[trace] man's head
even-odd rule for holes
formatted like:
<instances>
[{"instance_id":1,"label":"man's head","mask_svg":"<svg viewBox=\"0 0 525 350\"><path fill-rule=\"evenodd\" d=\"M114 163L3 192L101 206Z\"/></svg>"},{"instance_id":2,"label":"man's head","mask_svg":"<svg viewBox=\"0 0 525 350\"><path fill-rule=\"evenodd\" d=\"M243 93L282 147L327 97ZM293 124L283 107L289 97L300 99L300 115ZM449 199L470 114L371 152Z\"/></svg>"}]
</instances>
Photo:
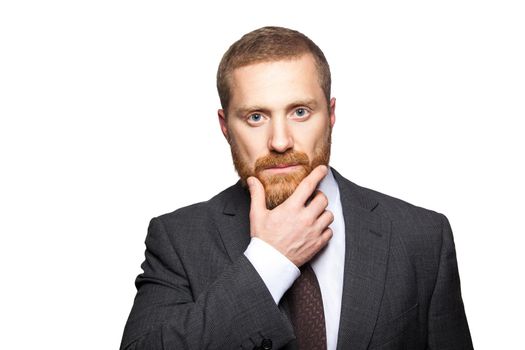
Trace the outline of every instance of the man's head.
<instances>
[{"instance_id":1,"label":"man's head","mask_svg":"<svg viewBox=\"0 0 525 350\"><path fill-rule=\"evenodd\" d=\"M231 95L231 74L235 69L257 63L294 59L306 54L311 54L315 61L319 83L323 91L327 104L329 103L331 92L331 77L329 65L322 51L316 44L303 34L297 31L281 27L263 27L246 34L230 46L223 56L218 68L217 77L217 87L223 111L228 111Z\"/></svg>"},{"instance_id":2,"label":"man's head","mask_svg":"<svg viewBox=\"0 0 525 350\"><path fill-rule=\"evenodd\" d=\"M272 209L291 195L301 180L320 164L328 165L330 154L331 130L335 120L335 99L330 99L330 71L323 53L312 41L299 32L280 27L265 27L246 34L231 46L222 59L217 76L217 84L222 106L218 113L222 131L230 144L235 167L244 185L248 176L256 176L265 187L267 206Z\"/></svg>"}]
</instances>

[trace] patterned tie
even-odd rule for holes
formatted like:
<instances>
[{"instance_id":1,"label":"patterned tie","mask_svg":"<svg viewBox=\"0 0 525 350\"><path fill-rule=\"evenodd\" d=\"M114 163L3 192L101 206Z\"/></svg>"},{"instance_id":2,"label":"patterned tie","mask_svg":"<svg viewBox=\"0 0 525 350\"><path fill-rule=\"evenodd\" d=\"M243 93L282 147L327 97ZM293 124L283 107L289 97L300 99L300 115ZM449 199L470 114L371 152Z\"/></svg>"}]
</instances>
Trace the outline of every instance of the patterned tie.
<instances>
[{"instance_id":1,"label":"patterned tie","mask_svg":"<svg viewBox=\"0 0 525 350\"><path fill-rule=\"evenodd\" d=\"M321 293L317 278L310 264L308 263L301 267L301 274L284 296L288 303L291 319L297 340L298 349L303 350L327 350L326 337L326 333L324 313Z\"/></svg>"}]
</instances>

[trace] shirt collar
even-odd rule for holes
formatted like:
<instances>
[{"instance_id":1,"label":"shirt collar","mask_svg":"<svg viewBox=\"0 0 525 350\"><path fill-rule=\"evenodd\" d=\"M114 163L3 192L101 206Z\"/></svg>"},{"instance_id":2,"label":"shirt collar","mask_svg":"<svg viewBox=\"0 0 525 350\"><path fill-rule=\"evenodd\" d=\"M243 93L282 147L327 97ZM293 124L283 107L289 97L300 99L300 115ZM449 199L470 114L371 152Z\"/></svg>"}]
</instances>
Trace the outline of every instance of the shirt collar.
<instances>
[{"instance_id":1,"label":"shirt collar","mask_svg":"<svg viewBox=\"0 0 525 350\"><path fill-rule=\"evenodd\" d=\"M339 190L338 186L331 169L329 166L327 175L323 178L319 185L318 189L326 195L329 203L334 203L339 200Z\"/></svg>"}]
</instances>

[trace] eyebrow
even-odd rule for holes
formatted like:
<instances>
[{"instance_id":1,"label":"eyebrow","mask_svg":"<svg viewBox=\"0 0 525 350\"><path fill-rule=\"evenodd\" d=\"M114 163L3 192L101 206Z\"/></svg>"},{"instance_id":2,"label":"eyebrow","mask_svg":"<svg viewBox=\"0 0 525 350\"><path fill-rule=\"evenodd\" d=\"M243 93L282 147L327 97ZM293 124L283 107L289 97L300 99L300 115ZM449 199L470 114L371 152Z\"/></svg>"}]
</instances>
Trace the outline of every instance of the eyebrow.
<instances>
[{"instance_id":1,"label":"eyebrow","mask_svg":"<svg viewBox=\"0 0 525 350\"><path fill-rule=\"evenodd\" d=\"M251 111L260 111L266 114L270 114L270 109L256 105L251 106L242 106L238 108L233 113L238 116L243 116L247 113ZM302 100L297 100L289 104L284 109L289 110L296 107L305 106L313 110L317 109L317 103L315 99L306 99Z\"/></svg>"}]
</instances>

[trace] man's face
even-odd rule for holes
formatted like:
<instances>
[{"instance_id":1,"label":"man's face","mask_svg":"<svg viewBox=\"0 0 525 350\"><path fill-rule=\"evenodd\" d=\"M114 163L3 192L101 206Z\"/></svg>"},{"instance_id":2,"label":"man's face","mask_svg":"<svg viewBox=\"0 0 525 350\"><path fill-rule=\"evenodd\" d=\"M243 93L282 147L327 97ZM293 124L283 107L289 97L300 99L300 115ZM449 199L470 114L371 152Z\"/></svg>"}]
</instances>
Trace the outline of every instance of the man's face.
<instances>
[{"instance_id":1,"label":"man's face","mask_svg":"<svg viewBox=\"0 0 525 350\"><path fill-rule=\"evenodd\" d=\"M331 130L335 122L335 99L332 98L328 107L322 88L319 83L317 71L313 57L308 54L294 59L259 63L235 69L232 74L230 81L231 96L228 111L219 110L219 119L222 131L230 144L235 167L244 185L248 176L256 176L262 183L265 188L267 207L271 209L280 204L290 196L303 178L307 176L319 164L329 165Z\"/></svg>"}]
</instances>

